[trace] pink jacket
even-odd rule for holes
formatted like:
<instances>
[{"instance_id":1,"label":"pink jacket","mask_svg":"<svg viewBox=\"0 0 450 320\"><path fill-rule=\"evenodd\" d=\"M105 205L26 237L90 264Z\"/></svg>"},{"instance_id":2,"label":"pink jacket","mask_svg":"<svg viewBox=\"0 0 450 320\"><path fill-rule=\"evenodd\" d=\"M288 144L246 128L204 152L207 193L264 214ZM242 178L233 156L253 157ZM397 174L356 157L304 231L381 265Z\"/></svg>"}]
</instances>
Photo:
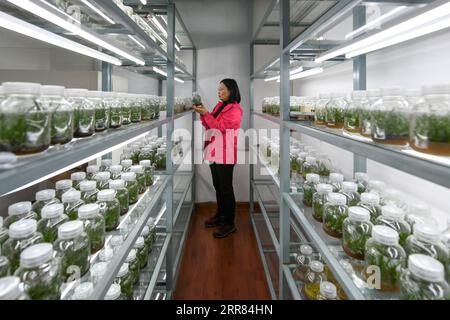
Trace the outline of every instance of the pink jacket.
<instances>
[{"instance_id":1,"label":"pink jacket","mask_svg":"<svg viewBox=\"0 0 450 320\"><path fill-rule=\"evenodd\" d=\"M212 163L213 162L224 164L236 164L237 160L237 146L238 132L240 128L243 112L241 106L237 103L230 103L224 108L216 118L212 116L223 103L221 100L215 107L211 113L207 112L200 117L202 123L206 130L205 139L204 159Z\"/></svg>"}]
</instances>

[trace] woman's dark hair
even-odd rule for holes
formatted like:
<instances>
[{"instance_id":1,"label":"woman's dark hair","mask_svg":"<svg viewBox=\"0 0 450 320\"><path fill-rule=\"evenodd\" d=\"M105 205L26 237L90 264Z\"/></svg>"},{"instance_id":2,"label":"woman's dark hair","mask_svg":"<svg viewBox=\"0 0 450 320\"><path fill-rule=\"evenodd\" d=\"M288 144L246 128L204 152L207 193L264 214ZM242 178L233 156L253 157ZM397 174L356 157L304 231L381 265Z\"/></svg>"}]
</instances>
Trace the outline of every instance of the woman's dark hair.
<instances>
[{"instance_id":1,"label":"woman's dark hair","mask_svg":"<svg viewBox=\"0 0 450 320\"><path fill-rule=\"evenodd\" d=\"M230 92L230 96L229 101L231 102L235 102L240 103L241 101L241 97L237 82L233 79L226 78L228 79L224 79L220 82L223 83L225 85Z\"/></svg>"}]
</instances>

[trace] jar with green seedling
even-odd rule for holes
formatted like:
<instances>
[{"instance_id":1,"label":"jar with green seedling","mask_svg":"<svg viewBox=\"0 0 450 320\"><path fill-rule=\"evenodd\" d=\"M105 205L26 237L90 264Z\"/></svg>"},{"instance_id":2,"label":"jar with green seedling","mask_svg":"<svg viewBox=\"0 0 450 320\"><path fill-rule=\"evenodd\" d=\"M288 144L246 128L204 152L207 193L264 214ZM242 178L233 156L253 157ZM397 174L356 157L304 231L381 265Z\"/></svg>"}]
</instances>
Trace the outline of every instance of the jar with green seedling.
<instances>
[{"instance_id":1,"label":"jar with green seedling","mask_svg":"<svg viewBox=\"0 0 450 320\"><path fill-rule=\"evenodd\" d=\"M0 300L30 300L30 297L24 292L23 291L21 287L21 281L19 277L15 276L6 276L8 277L0 278Z\"/></svg>"},{"instance_id":2,"label":"jar with green seedling","mask_svg":"<svg viewBox=\"0 0 450 320\"><path fill-rule=\"evenodd\" d=\"M330 94L326 93L321 93L320 95L319 93L319 98L316 102L315 107L315 124L318 125L325 125L326 123L326 106L330 100L331 96Z\"/></svg>"},{"instance_id":3,"label":"jar with green seedling","mask_svg":"<svg viewBox=\"0 0 450 320\"><path fill-rule=\"evenodd\" d=\"M85 204L85 201L81 199L81 192L76 190L72 190L63 194L62 198L62 202L64 205L64 210L65 214L69 217L70 220L76 220L78 217L78 208Z\"/></svg>"},{"instance_id":4,"label":"jar with green seedling","mask_svg":"<svg viewBox=\"0 0 450 320\"><path fill-rule=\"evenodd\" d=\"M381 90L377 89L366 90L367 101L367 105L366 103L360 110L359 120L360 124L360 134L368 138L371 138L372 128L372 122L371 113L373 108L372 107L381 97Z\"/></svg>"},{"instance_id":5,"label":"jar with green seedling","mask_svg":"<svg viewBox=\"0 0 450 320\"><path fill-rule=\"evenodd\" d=\"M309 267L305 277L305 280L302 292L304 296L307 300L315 300L320 290L320 285L322 282L327 280L325 271L324 270L324 266L322 262L316 260L309 262Z\"/></svg>"},{"instance_id":6,"label":"jar with green seedling","mask_svg":"<svg viewBox=\"0 0 450 320\"><path fill-rule=\"evenodd\" d=\"M382 206L381 211L381 215L375 221L374 225L384 225L389 227L398 232L399 236L399 242L402 247L405 247L406 240L411 233L411 228L409 224L404 220L405 212L401 209L395 206L391 205L385 205L387 206Z\"/></svg>"},{"instance_id":7,"label":"jar with green seedling","mask_svg":"<svg viewBox=\"0 0 450 320\"><path fill-rule=\"evenodd\" d=\"M366 192L368 185L369 177L367 173L363 172L355 172L355 181L357 184L357 190L359 194Z\"/></svg>"},{"instance_id":8,"label":"jar with green seedling","mask_svg":"<svg viewBox=\"0 0 450 320\"><path fill-rule=\"evenodd\" d=\"M37 101L40 106L44 109L50 110L51 114L51 144L55 145L58 144L65 144L69 142L73 139L73 128L74 108L64 97L64 87L60 86L41 86L40 91L40 96Z\"/></svg>"},{"instance_id":9,"label":"jar with green seedling","mask_svg":"<svg viewBox=\"0 0 450 320\"><path fill-rule=\"evenodd\" d=\"M86 167L86 179L89 180L95 180L96 176L96 174L100 172L100 167L97 165L90 165Z\"/></svg>"},{"instance_id":10,"label":"jar with green seedling","mask_svg":"<svg viewBox=\"0 0 450 320\"><path fill-rule=\"evenodd\" d=\"M421 224L425 224L429 225L433 227L439 228L439 225L436 219L432 215L430 207L426 204L421 202L413 202L409 204L407 212L405 216L405 221L410 225L412 230L414 229L414 225L418 223Z\"/></svg>"},{"instance_id":11,"label":"jar with green seedling","mask_svg":"<svg viewBox=\"0 0 450 320\"><path fill-rule=\"evenodd\" d=\"M142 106L141 117L142 121L147 121L152 119L153 108L150 102L149 96L145 95L141 95Z\"/></svg>"},{"instance_id":12,"label":"jar with green seedling","mask_svg":"<svg viewBox=\"0 0 450 320\"><path fill-rule=\"evenodd\" d=\"M151 241L152 246L156 241L157 231L157 227L155 221L156 220L152 217L150 217L146 224L149 228L149 233Z\"/></svg>"},{"instance_id":13,"label":"jar with green seedling","mask_svg":"<svg viewBox=\"0 0 450 320\"><path fill-rule=\"evenodd\" d=\"M202 104L202 99L198 92L193 92L192 97L192 105L193 105L197 106Z\"/></svg>"},{"instance_id":14,"label":"jar with green seedling","mask_svg":"<svg viewBox=\"0 0 450 320\"><path fill-rule=\"evenodd\" d=\"M22 155L38 153L45 150L50 146L51 140L51 110L37 102L40 90L40 85L32 83L21 83L7 82L2 84L5 97L0 106L1 131L0 132L0 151L4 151L11 152L17 155Z\"/></svg>"},{"instance_id":15,"label":"jar with green seedling","mask_svg":"<svg viewBox=\"0 0 450 320\"><path fill-rule=\"evenodd\" d=\"M153 152L151 147L144 147L142 148L141 149L138 158L139 162L143 160L147 160L151 161Z\"/></svg>"},{"instance_id":16,"label":"jar with green seedling","mask_svg":"<svg viewBox=\"0 0 450 320\"><path fill-rule=\"evenodd\" d=\"M380 200L378 195L374 193L365 192L361 194L360 201L357 205L368 210L370 212L371 218L371 223L375 223L376 219L381 215L381 208L380 203L379 205Z\"/></svg>"},{"instance_id":17,"label":"jar with green seedling","mask_svg":"<svg viewBox=\"0 0 450 320\"><path fill-rule=\"evenodd\" d=\"M426 255L418 254L413 254L408 257L408 268L404 270L401 276L400 287L400 295L402 300L450 300L450 286L445 280L445 270L444 265L437 260Z\"/></svg>"},{"instance_id":18,"label":"jar with green seedling","mask_svg":"<svg viewBox=\"0 0 450 320\"><path fill-rule=\"evenodd\" d=\"M331 161L327 155L323 153L319 153L317 156L318 170L318 175L319 173L321 183L328 183L329 177L332 169L332 165Z\"/></svg>"},{"instance_id":19,"label":"jar with green seedling","mask_svg":"<svg viewBox=\"0 0 450 320\"><path fill-rule=\"evenodd\" d=\"M151 160L142 160L141 159L140 164L144 169L144 171L146 179L146 185L147 187L151 187L153 185L154 179L154 168L150 161Z\"/></svg>"},{"instance_id":20,"label":"jar with green seedling","mask_svg":"<svg viewBox=\"0 0 450 320\"><path fill-rule=\"evenodd\" d=\"M99 91L89 91L87 95L88 99L92 102L95 108L95 131L100 132L105 131L109 126L110 109L103 102L103 92Z\"/></svg>"},{"instance_id":21,"label":"jar with green seedling","mask_svg":"<svg viewBox=\"0 0 450 320\"><path fill-rule=\"evenodd\" d=\"M69 221L69 217L64 213L64 205L60 203L56 203L45 206L42 210L42 219L38 222L37 226L37 230L43 235L44 242L53 243L57 239L58 235L58 227L65 222Z\"/></svg>"},{"instance_id":22,"label":"jar with green seedling","mask_svg":"<svg viewBox=\"0 0 450 320\"><path fill-rule=\"evenodd\" d=\"M107 171L103 171L96 174L95 179L97 183L97 187L99 190L103 190L108 188L109 186L110 174L111 173Z\"/></svg>"},{"instance_id":23,"label":"jar with green seedling","mask_svg":"<svg viewBox=\"0 0 450 320\"><path fill-rule=\"evenodd\" d=\"M144 226L143 231L142 229L141 235L144 239L146 247L147 247L149 252L153 251L152 250L153 245L154 241L152 234L151 235L149 226Z\"/></svg>"},{"instance_id":24,"label":"jar with green seedling","mask_svg":"<svg viewBox=\"0 0 450 320\"><path fill-rule=\"evenodd\" d=\"M145 268L148 262L148 255L149 251L147 246L146 246L144 238L141 235L136 241L136 243L134 245L134 249L138 250L137 251L137 256L139 260L140 266L141 269Z\"/></svg>"},{"instance_id":25,"label":"jar with green seedling","mask_svg":"<svg viewBox=\"0 0 450 320\"><path fill-rule=\"evenodd\" d=\"M327 198L330 193L332 193L332 186L328 184L319 184L315 187L317 191L313 194L312 202L313 210L312 214L313 214L314 219L320 222L323 222L323 217L324 207L326 203L328 200Z\"/></svg>"},{"instance_id":26,"label":"jar with green seedling","mask_svg":"<svg viewBox=\"0 0 450 320\"><path fill-rule=\"evenodd\" d=\"M291 148L290 157L290 166L291 174L294 173L298 173L301 171L297 162L297 158L300 152L300 149L296 148Z\"/></svg>"},{"instance_id":27,"label":"jar with green seedling","mask_svg":"<svg viewBox=\"0 0 450 320\"><path fill-rule=\"evenodd\" d=\"M340 238L342 237L342 231L343 221L347 218L348 214L348 207L346 204L347 199L344 195L337 193L329 193L327 199L328 200L325 206L323 212L323 228L326 233L333 237Z\"/></svg>"},{"instance_id":28,"label":"jar with green seedling","mask_svg":"<svg viewBox=\"0 0 450 320\"><path fill-rule=\"evenodd\" d=\"M20 266L14 275L18 276L23 284L23 288L27 295L33 300L60 300L60 286L62 285L61 266L59 259L54 257L54 252L52 244L48 243L40 243L31 246L24 250L20 256Z\"/></svg>"},{"instance_id":29,"label":"jar with green seedling","mask_svg":"<svg viewBox=\"0 0 450 320\"><path fill-rule=\"evenodd\" d=\"M120 179L122 172L122 165L112 165L109 170L111 174L111 180L115 180Z\"/></svg>"},{"instance_id":30,"label":"jar with green seedling","mask_svg":"<svg viewBox=\"0 0 450 320\"><path fill-rule=\"evenodd\" d=\"M0 279L9 275L10 275L10 263L7 257L2 255L1 250L1 245L0 248Z\"/></svg>"},{"instance_id":31,"label":"jar with green seedling","mask_svg":"<svg viewBox=\"0 0 450 320\"><path fill-rule=\"evenodd\" d=\"M306 180L303 185L303 204L306 206L311 207L312 205L312 199L313 195L316 191L316 187L319 182L320 178L318 174L312 173L308 173L306 176Z\"/></svg>"},{"instance_id":32,"label":"jar with green seedling","mask_svg":"<svg viewBox=\"0 0 450 320\"><path fill-rule=\"evenodd\" d=\"M338 129L343 128L344 124L344 112L346 111L348 103L347 102L344 94L333 93L330 100L326 106L326 126L332 128Z\"/></svg>"},{"instance_id":33,"label":"jar with green seedling","mask_svg":"<svg viewBox=\"0 0 450 320\"><path fill-rule=\"evenodd\" d=\"M310 173L313 173L318 174L318 167L317 160L315 157L307 156L306 159L306 161L302 164L301 171L303 178L306 179L306 175Z\"/></svg>"},{"instance_id":34,"label":"jar with green seedling","mask_svg":"<svg viewBox=\"0 0 450 320\"><path fill-rule=\"evenodd\" d=\"M327 281L322 281L320 284L320 288L319 292L316 297L316 300L339 300L337 294L337 289L335 285L331 282Z\"/></svg>"},{"instance_id":35,"label":"jar with green seedling","mask_svg":"<svg viewBox=\"0 0 450 320\"><path fill-rule=\"evenodd\" d=\"M62 271L63 279L67 279L71 276L82 276L89 271L90 263L91 244L88 236L84 231L84 226L83 221L75 220L77 221L70 221L63 224L58 228L58 239L53 245L57 258L61 259Z\"/></svg>"},{"instance_id":36,"label":"jar with green seedling","mask_svg":"<svg viewBox=\"0 0 450 320\"><path fill-rule=\"evenodd\" d=\"M379 270L380 276L380 287L375 289L380 289L383 291L399 291L400 289L402 268L406 267L406 262L407 256L403 248L399 243L399 237L398 232L388 226L374 225L372 229L372 236L366 243L365 258L365 263L366 267L365 274L368 277L373 274L373 270Z\"/></svg>"},{"instance_id":37,"label":"jar with green seedling","mask_svg":"<svg viewBox=\"0 0 450 320\"><path fill-rule=\"evenodd\" d=\"M344 220L343 225L343 244L342 242L343 250L351 257L360 260L364 260L366 242L371 238L373 225L370 221L370 212L362 207L353 206L348 208L348 217Z\"/></svg>"},{"instance_id":38,"label":"jar with green seedling","mask_svg":"<svg viewBox=\"0 0 450 320\"><path fill-rule=\"evenodd\" d=\"M8 233L8 229L4 226L4 221L3 217L0 216L0 249L3 244L9 237Z\"/></svg>"},{"instance_id":39,"label":"jar with green seedling","mask_svg":"<svg viewBox=\"0 0 450 320\"><path fill-rule=\"evenodd\" d=\"M110 168L112 165L112 159L103 159L101 160L100 171L103 172L110 172Z\"/></svg>"},{"instance_id":40,"label":"jar with green seedling","mask_svg":"<svg viewBox=\"0 0 450 320\"><path fill-rule=\"evenodd\" d=\"M65 96L69 103L71 103L74 109L74 116L73 120L74 132L74 137L87 137L93 135L95 131L95 107L93 103L87 97L88 90L84 89L65 89Z\"/></svg>"},{"instance_id":41,"label":"jar with green seedling","mask_svg":"<svg viewBox=\"0 0 450 320\"><path fill-rule=\"evenodd\" d=\"M112 237L109 243L115 255L119 252L123 244L124 240L123 236L121 235L116 235Z\"/></svg>"},{"instance_id":42,"label":"jar with green seedling","mask_svg":"<svg viewBox=\"0 0 450 320\"><path fill-rule=\"evenodd\" d=\"M129 271L131 275L133 285L134 284L135 284L139 281L140 271L140 262L138 258L137 257L137 250L135 249L131 249L125 261L129 266Z\"/></svg>"},{"instance_id":43,"label":"jar with green seedling","mask_svg":"<svg viewBox=\"0 0 450 320\"><path fill-rule=\"evenodd\" d=\"M20 256L21 252L32 245L43 242L43 237L41 233L37 232L37 224L36 220L30 219L23 220L17 221L11 224L9 228L9 239L5 241L2 247L2 254L7 257L10 263L10 271L12 275L19 266L20 262Z\"/></svg>"},{"instance_id":44,"label":"jar with green seedling","mask_svg":"<svg viewBox=\"0 0 450 320\"><path fill-rule=\"evenodd\" d=\"M117 93L117 98L121 109L122 117L122 125L127 125L131 123L131 107L128 99L128 95L125 93Z\"/></svg>"},{"instance_id":45,"label":"jar with green seedling","mask_svg":"<svg viewBox=\"0 0 450 320\"><path fill-rule=\"evenodd\" d=\"M89 203L95 203L97 200L97 195L99 191L97 188L97 184L96 181L84 181L80 184L81 198L86 204Z\"/></svg>"},{"instance_id":46,"label":"jar with green seedling","mask_svg":"<svg viewBox=\"0 0 450 320\"><path fill-rule=\"evenodd\" d=\"M121 213L120 208L120 204L116 197L116 191L111 189L106 189L98 192L97 197L97 203L100 209L100 213L102 214L105 219L105 225L106 231L110 231L115 230L118 226L120 222L120 215Z\"/></svg>"},{"instance_id":47,"label":"jar with green seedling","mask_svg":"<svg viewBox=\"0 0 450 320\"><path fill-rule=\"evenodd\" d=\"M136 94L132 94L131 97L130 101L131 105L130 107L131 109L131 121L132 123L136 123L141 121L142 115L141 104L140 104L138 96Z\"/></svg>"},{"instance_id":48,"label":"jar with green seedling","mask_svg":"<svg viewBox=\"0 0 450 320\"><path fill-rule=\"evenodd\" d=\"M8 228L12 223L23 220L28 219L33 219L38 220L39 217L36 212L33 211L31 202L27 201L23 201L21 202L15 203L9 206L8 209L8 217L5 219L3 224L5 228Z\"/></svg>"},{"instance_id":49,"label":"jar with green seedling","mask_svg":"<svg viewBox=\"0 0 450 320\"><path fill-rule=\"evenodd\" d=\"M165 170L166 168L166 148L164 147L162 147L157 149L157 153L155 157L155 160L156 170Z\"/></svg>"},{"instance_id":50,"label":"jar with green seedling","mask_svg":"<svg viewBox=\"0 0 450 320\"><path fill-rule=\"evenodd\" d=\"M68 179L62 179L64 180L60 180L55 183L56 194L55 195L57 199L62 200L62 194L68 191L73 189L72 187L73 183L72 180Z\"/></svg>"},{"instance_id":51,"label":"jar with green seedling","mask_svg":"<svg viewBox=\"0 0 450 320\"><path fill-rule=\"evenodd\" d=\"M342 187L340 193L346 196L347 200L347 206L351 207L352 206L356 206L360 201L360 195L357 190L358 187L356 183L349 181L346 181L342 182Z\"/></svg>"},{"instance_id":52,"label":"jar with green seedling","mask_svg":"<svg viewBox=\"0 0 450 320\"><path fill-rule=\"evenodd\" d=\"M125 181L121 179L117 179L119 180L110 180L109 184L109 188L116 191L116 197L119 202L121 215L123 215L127 213L129 209L129 194L128 190L125 186Z\"/></svg>"},{"instance_id":53,"label":"jar with green seedling","mask_svg":"<svg viewBox=\"0 0 450 320\"><path fill-rule=\"evenodd\" d=\"M127 188L129 195L129 204L133 204L137 202L139 195L139 187L138 183L136 179L136 174L133 172L126 172L122 173L121 177L125 182L125 187Z\"/></svg>"},{"instance_id":54,"label":"jar with green seedling","mask_svg":"<svg viewBox=\"0 0 450 320\"><path fill-rule=\"evenodd\" d=\"M38 191L35 196L36 201L33 203L32 207L32 211L34 211L38 216L38 221L41 217L41 211L43 207L52 204L56 203L60 203L60 200L56 198L56 191L53 189L47 189L39 191Z\"/></svg>"},{"instance_id":55,"label":"jar with green seedling","mask_svg":"<svg viewBox=\"0 0 450 320\"><path fill-rule=\"evenodd\" d=\"M98 258L99 256L99 261L107 263L111 262L114 256L114 251L113 249L108 247L104 247L99 253ZM112 238L111 236L111 241L112 241L114 237L118 237L117 236L113 236ZM111 243L110 241L110 244L112 247ZM121 237L120 235L119 237Z\"/></svg>"},{"instance_id":56,"label":"jar with green seedling","mask_svg":"<svg viewBox=\"0 0 450 320\"><path fill-rule=\"evenodd\" d=\"M94 285L95 286L102 282L102 280L106 274L108 270L108 263L106 262L101 261L94 264L90 267L90 280Z\"/></svg>"},{"instance_id":57,"label":"jar with green seedling","mask_svg":"<svg viewBox=\"0 0 450 320\"><path fill-rule=\"evenodd\" d=\"M351 99L348 104L344 112L344 131L345 131L351 134L360 134L360 117L361 111L367 107L368 102L366 94L366 91L353 91L351 95Z\"/></svg>"},{"instance_id":58,"label":"jar with green seedling","mask_svg":"<svg viewBox=\"0 0 450 320\"><path fill-rule=\"evenodd\" d=\"M115 278L114 282L119 285L120 285L122 294L124 299L127 300L132 300L133 298L133 279L131 274L129 270L129 265L128 263L124 263L121 267Z\"/></svg>"},{"instance_id":59,"label":"jar with green seedling","mask_svg":"<svg viewBox=\"0 0 450 320\"><path fill-rule=\"evenodd\" d=\"M112 92L103 92L103 103L106 109L109 110L110 114L109 119L109 127L112 128L117 128L121 127L122 123L122 107L120 103L116 98L116 93Z\"/></svg>"},{"instance_id":60,"label":"jar with green seedling","mask_svg":"<svg viewBox=\"0 0 450 320\"><path fill-rule=\"evenodd\" d=\"M309 245L304 244L300 246L300 252L297 254L295 254L296 269L293 272L294 279L298 281L305 281L306 274L309 268L309 266L310 262L314 260L312 247Z\"/></svg>"},{"instance_id":61,"label":"jar with green seedling","mask_svg":"<svg viewBox=\"0 0 450 320\"><path fill-rule=\"evenodd\" d=\"M84 229L89 238L91 245L91 254L95 253L103 248L105 243L105 234L106 230L105 225L105 219L100 212L100 208L98 204L93 203L89 204L82 205L78 210L78 219L83 222Z\"/></svg>"},{"instance_id":62,"label":"jar with green seedling","mask_svg":"<svg viewBox=\"0 0 450 320\"><path fill-rule=\"evenodd\" d=\"M72 176L70 176L73 183L73 188L77 190L80 190L80 183L84 181L86 181L86 173L84 172L75 172L70 175Z\"/></svg>"},{"instance_id":63,"label":"jar with green seedling","mask_svg":"<svg viewBox=\"0 0 450 320\"><path fill-rule=\"evenodd\" d=\"M133 165L133 161L130 159L125 159L121 161L122 168L122 172L129 172L132 165Z\"/></svg>"},{"instance_id":64,"label":"jar with green seedling","mask_svg":"<svg viewBox=\"0 0 450 320\"><path fill-rule=\"evenodd\" d=\"M138 182L138 189L140 195L146 191L146 177L144 169L141 165L133 165L130 169L130 171L135 173L136 177L136 181Z\"/></svg>"},{"instance_id":65,"label":"jar with green seedling","mask_svg":"<svg viewBox=\"0 0 450 320\"><path fill-rule=\"evenodd\" d=\"M306 162L306 158L308 155L308 153L304 152L300 152L297 158L297 162L299 170L299 173L303 175L302 171L302 167L305 162Z\"/></svg>"},{"instance_id":66,"label":"jar with green seedling","mask_svg":"<svg viewBox=\"0 0 450 320\"><path fill-rule=\"evenodd\" d=\"M342 188L342 184L344 181L344 177L343 175L339 173L333 172L334 173L330 173L329 179L329 183L331 184L333 188L333 192L339 192Z\"/></svg>"}]
</instances>

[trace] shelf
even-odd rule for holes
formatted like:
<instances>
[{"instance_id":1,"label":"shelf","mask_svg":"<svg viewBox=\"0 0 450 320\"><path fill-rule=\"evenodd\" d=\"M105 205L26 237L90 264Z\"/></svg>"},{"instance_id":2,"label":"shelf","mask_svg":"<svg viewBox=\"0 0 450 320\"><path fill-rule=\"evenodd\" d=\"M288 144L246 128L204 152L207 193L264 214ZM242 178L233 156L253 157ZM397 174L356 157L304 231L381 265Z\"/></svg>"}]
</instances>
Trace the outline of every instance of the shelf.
<instances>
[{"instance_id":1,"label":"shelf","mask_svg":"<svg viewBox=\"0 0 450 320\"><path fill-rule=\"evenodd\" d=\"M101 133L97 133L90 137L75 139L71 142L65 145L59 146L54 146L41 153L34 155L19 157L17 162L11 167L0 171L0 196L15 191L19 191L37 183L50 178L75 167L106 154L138 139L149 133L149 131L169 122L171 118L165 118L156 120L134 124L115 129L110 129Z\"/></svg>"}]
</instances>

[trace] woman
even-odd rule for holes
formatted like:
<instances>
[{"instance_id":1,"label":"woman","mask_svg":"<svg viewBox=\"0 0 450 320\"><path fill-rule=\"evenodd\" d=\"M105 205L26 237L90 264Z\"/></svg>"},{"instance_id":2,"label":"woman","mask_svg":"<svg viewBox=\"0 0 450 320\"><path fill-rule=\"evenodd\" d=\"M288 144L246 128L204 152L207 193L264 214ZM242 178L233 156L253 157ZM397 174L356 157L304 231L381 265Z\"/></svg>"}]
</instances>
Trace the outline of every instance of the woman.
<instances>
[{"instance_id":1,"label":"woman","mask_svg":"<svg viewBox=\"0 0 450 320\"><path fill-rule=\"evenodd\" d=\"M218 90L218 96L220 100L211 113L202 105L193 106L194 110L200 114L202 123L206 130L206 135L205 152L204 157L210 164L213 183L216 193L217 204L218 208L216 214L205 222L205 227L209 228L214 227L220 227L213 235L217 238L223 238L236 231L234 222L235 214L235 198L233 188L233 170L237 160L237 137L241 122L243 111L239 104L241 100L239 89L235 79L225 79L220 82Z\"/></svg>"}]
</instances>

